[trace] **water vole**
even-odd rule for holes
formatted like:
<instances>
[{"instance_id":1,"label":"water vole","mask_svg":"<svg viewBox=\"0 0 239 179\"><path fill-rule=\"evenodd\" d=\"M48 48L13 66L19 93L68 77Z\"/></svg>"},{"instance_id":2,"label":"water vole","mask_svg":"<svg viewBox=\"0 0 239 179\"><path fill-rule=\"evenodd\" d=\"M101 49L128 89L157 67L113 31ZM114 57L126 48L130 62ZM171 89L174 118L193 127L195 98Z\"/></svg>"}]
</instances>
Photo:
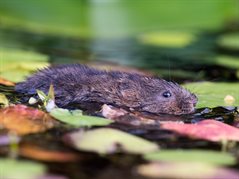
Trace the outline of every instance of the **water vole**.
<instances>
[{"instance_id":1,"label":"water vole","mask_svg":"<svg viewBox=\"0 0 239 179\"><path fill-rule=\"evenodd\" d=\"M15 86L15 90L19 93L21 93L28 97L35 96L36 98L36 89L41 90L46 93L48 92L50 84L54 85L56 105L63 108L72 108L76 107L83 108L88 108L92 105L96 105L109 104L118 107L126 108L132 110L142 111L154 113L162 113L178 115L183 114L192 113L197 102L197 97L176 83L166 81L162 79L135 74L113 71L109 72L97 70L89 67L78 64L73 64L69 65L62 65L54 67L50 67L39 71L35 74L29 77L26 81L19 83Z\"/></svg>"}]
</instances>

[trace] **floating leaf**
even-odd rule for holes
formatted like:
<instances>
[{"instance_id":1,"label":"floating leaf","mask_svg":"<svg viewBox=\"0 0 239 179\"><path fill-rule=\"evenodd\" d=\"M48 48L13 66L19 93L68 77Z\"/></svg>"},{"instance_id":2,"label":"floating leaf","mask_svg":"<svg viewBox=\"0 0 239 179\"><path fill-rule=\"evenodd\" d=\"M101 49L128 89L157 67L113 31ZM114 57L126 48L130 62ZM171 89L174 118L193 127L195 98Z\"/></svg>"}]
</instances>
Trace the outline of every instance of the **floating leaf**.
<instances>
[{"instance_id":1,"label":"floating leaf","mask_svg":"<svg viewBox=\"0 0 239 179\"><path fill-rule=\"evenodd\" d=\"M235 104L234 102L233 106L239 106L239 83L219 83L205 82L201 82L199 83L191 83L184 85L185 87L197 95L199 99L198 102L197 107L211 107L224 106L228 106L227 102L226 104L224 100L224 99L227 95L231 95L235 100Z\"/></svg>"},{"instance_id":2,"label":"floating leaf","mask_svg":"<svg viewBox=\"0 0 239 179\"><path fill-rule=\"evenodd\" d=\"M63 151L49 150L37 146L26 144L20 146L20 155L26 157L33 159L42 161L57 162L65 162L76 161L80 159L76 153Z\"/></svg>"},{"instance_id":3,"label":"floating leaf","mask_svg":"<svg viewBox=\"0 0 239 179\"><path fill-rule=\"evenodd\" d=\"M192 138L208 140L217 142L218 141L226 141L230 140L235 141L239 141L239 129L215 120L205 120L194 124L187 124L171 122L163 123L161 126L162 129L165 129L174 131L182 135L184 135L188 136Z\"/></svg>"},{"instance_id":4,"label":"floating leaf","mask_svg":"<svg viewBox=\"0 0 239 179\"><path fill-rule=\"evenodd\" d=\"M239 33L230 33L232 34L227 34L222 36L222 37L219 38L218 42L219 46L220 46L227 49L232 50L238 50L239 52Z\"/></svg>"},{"instance_id":5,"label":"floating leaf","mask_svg":"<svg viewBox=\"0 0 239 179\"><path fill-rule=\"evenodd\" d=\"M199 150L159 150L161 151L145 154L144 157L147 160L153 161L172 162L195 162L212 164L221 165L232 165L236 163L236 159L231 155L227 153L219 152L215 151Z\"/></svg>"},{"instance_id":6,"label":"floating leaf","mask_svg":"<svg viewBox=\"0 0 239 179\"><path fill-rule=\"evenodd\" d=\"M52 116L60 121L73 126L75 127L90 126L104 126L109 124L114 122L108 119L98 117L90 116L83 115L81 110L74 110L70 111L66 109L56 108L50 112L51 116Z\"/></svg>"},{"instance_id":7,"label":"floating leaf","mask_svg":"<svg viewBox=\"0 0 239 179\"><path fill-rule=\"evenodd\" d=\"M239 69L239 57L231 56L224 56L226 55L222 56L215 57L215 63L219 65L234 69Z\"/></svg>"},{"instance_id":8,"label":"floating leaf","mask_svg":"<svg viewBox=\"0 0 239 179\"><path fill-rule=\"evenodd\" d=\"M0 106L7 107L9 104L9 102L6 96L5 95L0 93Z\"/></svg>"},{"instance_id":9,"label":"floating leaf","mask_svg":"<svg viewBox=\"0 0 239 179\"><path fill-rule=\"evenodd\" d=\"M26 76L28 76L33 71L42 68L46 67L49 65L48 61L48 57L45 55L34 52L14 49L0 48L0 53L2 58L1 62L1 66L5 68L0 68L0 76L4 77L5 79L10 80L14 82L18 82L24 80Z\"/></svg>"},{"instance_id":10,"label":"floating leaf","mask_svg":"<svg viewBox=\"0 0 239 179\"><path fill-rule=\"evenodd\" d=\"M189 162L185 163L152 163L140 165L137 169L137 173L146 177L157 178L173 178L194 179L211 179L213 178L218 179L231 178L229 179L236 178L234 179L239 178L239 174L237 171L216 166L203 163L198 163Z\"/></svg>"},{"instance_id":11,"label":"floating leaf","mask_svg":"<svg viewBox=\"0 0 239 179\"><path fill-rule=\"evenodd\" d=\"M6 71L0 72L0 76L7 79L12 81L14 82L18 82L22 81L28 76L32 73L31 72L26 70L21 69L17 69L17 68L15 69L9 69L9 71Z\"/></svg>"},{"instance_id":12,"label":"floating leaf","mask_svg":"<svg viewBox=\"0 0 239 179\"><path fill-rule=\"evenodd\" d=\"M101 154L114 153L114 152L123 151L131 153L135 153L140 154L154 151L158 150L158 146L154 143L146 140L115 129L107 128L99 128L101 129L97 129L84 132L80 131L71 133L67 135L73 143L73 144L76 148L84 151L88 151L97 152Z\"/></svg>"},{"instance_id":13,"label":"floating leaf","mask_svg":"<svg viewBox=\"0 0 239 179\"><path fill-rule=\"evenodd\" d=\"M9 159L0 158L0 178L9 179L32 179L37 178L45 174L46 170L46 167L43 165L39 163L27 161L20 161Z\"/></svg>"},{"instance_id":14,"label":"floating leaf","mask_svg":"<svg viewBox=\"0 0 239 179\"><path fill-rule=\"evenodd\" d=\"M156 32L152 33L149 33L141 36L140 39L144 44L160 46L165 47L177 48L181 48L186 46L193 42L195 39L195 35L191 34L192 33L180 32Z\"/></svg>"},{"instance_id":15,"label":"floating leaf","mask_svg":"<svg viewBox=\"0 0 239 179\"><path fill-rule=\"evenodd\" d=\"M7 129L11 131L13 131L20 135L22 135L32 133L42 132L55 126L57 123L51 116L44 112L37 109L36 109L22 105L14 105L16 106L11 106L0 110L0 125Z\"/></svg>"}]
</instances>

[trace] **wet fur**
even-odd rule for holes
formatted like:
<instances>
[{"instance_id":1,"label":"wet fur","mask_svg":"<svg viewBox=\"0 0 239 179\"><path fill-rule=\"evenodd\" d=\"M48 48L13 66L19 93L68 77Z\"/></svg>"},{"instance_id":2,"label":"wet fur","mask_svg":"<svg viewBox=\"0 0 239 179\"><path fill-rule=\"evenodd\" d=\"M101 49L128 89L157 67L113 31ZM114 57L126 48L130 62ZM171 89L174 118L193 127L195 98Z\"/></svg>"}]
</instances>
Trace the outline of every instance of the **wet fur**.
<instances>
[{"instance_id":1,"label":"wet fur","mask_svg":"<svg viewBox=\"0 0 239 179\"><path fill-rule=\"evenodd\" d=\"M39 71L35 74L31 76L25 81L17 84L15 90L19 93L23 94L29 98L32 96L37 97L36 93L36 89L41 90L46 93L48 92L50 84L53 84L55 92L55 98L57 106L64 108L79 108L86 109L96 105L108 104L119 107L126 108L132 110L144 111L154 113L159 113L176 114L176 115L189 113L193 112L197 100L196 96L180 86L176 83L168 82L162 79L143 76L142 75L113 71L109 72L97 70L89 67L78 64L73 64L69 65L63 65L47 68ZM173 95L167 99L161 95L166 91L168 91Z\"/></svg>"}]
</instances>

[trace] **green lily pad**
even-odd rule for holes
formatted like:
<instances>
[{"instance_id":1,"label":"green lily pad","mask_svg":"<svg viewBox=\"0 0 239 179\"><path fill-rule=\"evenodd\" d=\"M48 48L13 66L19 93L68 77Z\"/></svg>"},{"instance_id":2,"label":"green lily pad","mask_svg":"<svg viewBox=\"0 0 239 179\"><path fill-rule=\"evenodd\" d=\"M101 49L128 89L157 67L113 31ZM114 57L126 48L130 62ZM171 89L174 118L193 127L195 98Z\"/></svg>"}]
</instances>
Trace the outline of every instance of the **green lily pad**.
<instances>
[{"instance_id":1,"label":"green lily pad","mask_svg":"<svg viewBox=\"0 0 239 179\"><path fill-rule=\"evenodd\" d=\"M200 108L201 107L207 107L226 106L239 106L239 83L222 83L204 82L200 82L198 83L191 83L184 85L184 86L192 92L196 94L198 98L198 103L196 107ZM232 103L226 101L228 96L233 99Z\"/></svg>"},{"instance_id":2,"label":"green lily pad","mask_svg":"<svg viewBox=\"0 0 239 179\"><path fill-rule=\"evenodd\" d=\"M239 50L239 33L233 33L224 35L220 38L219 37L218 43L221 47L231 50Z\"/></svg>"},{"instance_id":3,"label":"green lily pad","mask_svg":"<svg viewBox=\"0 0 239 179\"><path fill-rule=\"evenodd\" d=\"M81 110L74 110L70 111L66 109L56 108L51 110L50 115L64 123L71 125L75 127L79 127L88 126L88 127L93 126L104 126L109 124L113 122L112 120L107 119L93 116L89 116L83 115Z\"/></svg>"},{"instance_id":4,"label":"green lily pad","mask_svg":"<svg viewBox=\"0 0 239 179\"><path fill-rule=\"evenodd\" d=\"M216 58L216 63L219 65L224 66L230 68L239 69L239 57L229 56L219 56L217 57Z\"/></svg>"},{"instance_id":5,"label":"green lily pad","mask_svg":"<svg viewBox=\"0 0 239 179\"><path fill-rule=\"evenodd\" d=\"M0 161L0 178L11 179L34 179L45 174L46 170L46 167L43 165L39 163L27 161L19 161L11 159L5 159L1 158Z\"/></svg>"},{"instance_id":6,"label":"green lily pad","mask_svg":"<svg viewBox=\"0 0 239 179\"><path fill-rule=\"evenodd\" d=\"M49 65L48 61L48 57L45 55L34 52L29 51L25 51L14 49L1 49L0 48L1 60L0 76L4 77L4 78L14 82L18 82L23 80L34 71L48 66Z\"/></svg>"},{"instance_id":7,"label":"green lily pad","mask_svg":"<svg viewBox=\"0 0 239 179\"><path fill-rule=\"evenodd\" d=\"M89 151L96 152L102 154L112 153L120 151L123 151L131 153L142 154L155 151L158 150L158 146L154 143L133 135L123 132L119 130L108 128L99 128L101 129L97 129L84 132L80 131L69 134L69 136L74 146L78 149L85 151Z\"/></svg>"},{"instance_id":8,"label":"green lily pad","mask_svg":"<svg viewBox=\"0 0 239 179\"><path fill-rule=\"evenodd\" d=\"M214 151L200 150L160 150L160 151L152 153L145 154L144 157L146 160L155 161L174 162L195 162L212 164L217 165L232 165L236 163L236 159L231 155L227 153Z\"/></svg>"},{"instance_id":9,"label":"green lily pad","mask_svg":"<svg viewBox=\"0 0 239 179\"><path fill-rule=\"evenodd\" d=\"M152 33L149 33L141 36L140 39L144 44L159 46L166 47L177 48L181 48L186 46L193 42L195 39L195 35L191 34L192 33L180 32L156 32Z\"/></svg>"}]
</instances>

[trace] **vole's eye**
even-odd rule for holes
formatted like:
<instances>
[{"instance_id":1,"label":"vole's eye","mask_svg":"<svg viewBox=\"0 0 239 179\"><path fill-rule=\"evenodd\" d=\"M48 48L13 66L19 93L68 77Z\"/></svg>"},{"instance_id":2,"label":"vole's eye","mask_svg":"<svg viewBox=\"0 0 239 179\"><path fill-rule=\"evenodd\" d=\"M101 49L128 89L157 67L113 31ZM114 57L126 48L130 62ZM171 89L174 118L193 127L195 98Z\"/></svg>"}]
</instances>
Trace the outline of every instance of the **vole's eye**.
<instances>
[{"instance_id":1,"label":"vole's eye","mask_svg":"<svg viewBox=\"0 0 239 179\"><path fill-rule=\"evenodd\" d=\"M166 98L168 98L172 96L172 94L168 91L165 92L161 95Z\"/></svg>"}]
</instances>

